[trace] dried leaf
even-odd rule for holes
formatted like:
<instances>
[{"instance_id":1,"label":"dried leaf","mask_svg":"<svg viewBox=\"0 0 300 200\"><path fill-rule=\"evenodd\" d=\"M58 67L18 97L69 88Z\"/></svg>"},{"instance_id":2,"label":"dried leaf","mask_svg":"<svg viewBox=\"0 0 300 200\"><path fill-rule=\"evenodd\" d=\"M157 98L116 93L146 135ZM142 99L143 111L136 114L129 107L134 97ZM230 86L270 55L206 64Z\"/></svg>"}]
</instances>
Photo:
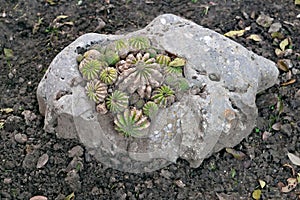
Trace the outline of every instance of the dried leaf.
<instances>
[{"instance_id":1,"label":"dried leaf","mask_svg":"<svg viewBox=\"0 0 300 200\"><path fill-rule=\"evenodd\" d=\"M283 59L277 61L278 68L285 72L289 71L289 68L285 60Z\"/></svg>"},{"instance_id":2,"label":"dried leaf","mask_svg":"<svg viewBox=\"0 0 300 200\"><path fill-rule=\"evenodd\" d=\"M4 125L4 122L0 121L0 130L3 129Z\"/></svg>"},{"instance_id":3,"label":"dried leaf","mask_svg":"<svg viewBox=\"0 0 300 200\"><path fill-rule=\"evenodd\" d=\"M11 108L2 108L4 109L0 109L0 112L5 112L7 114L13 112L13 109Z\"/></svg>"},{"instance_id":4,"label":"dried leaf","mask_svg":"<svg viewBox=\"0 0 300 200\"><path fill-rule=\"evenodd\" d=\"M287 167L289 167L292 171L292 176L295 176L295 170L293 166L289 164L285 164L282 166Z\"/></svg>"},{"instance_id":5,"label":"dried leaf","mask_svg":"<svg viewBox=\"0 0 300 200\"><path fill-rule=\"evenodd\" d=\"M71 21L67 21L69 22L65 22L62 24L67 25L73 26L75 24Z\"/></svg>"},{"instance_id":6,"label":"dried leaf","mask_svg":"<svg viewBox=\"0 0 300 200\"><path fill-rule=\"evenodd\" d=\"M6 59L10 59L13 58L13 53L12 49L4 48L4 54Z\"/></svg>"},{"instance_id":7,"label":"dried leaf","mask_svg":"<svg viewBox=\"0 0 300 200\"><path fill-rule=\"evenodd\" d=\"M256 34L252 34L248 37L246 38L249 39L253 40L257 42L262 41L261 37L258 35Z\"/></svg>"},{"instance_id":8,"label":"dried leaf","mask_svg":"<svg viewBox=\"0 0 300 200\"><path fill-rule=\"evenodd\" d=\"M55 5L57 3L53 1L55 0L47 0L47 4L48 3L51 5Z\"/></svg>"},{"instance_id":9,"label":"dried leaf","mask_svg":"<svg viewBox=\"0 0 300 200\"><path fill-rule=\"evenodd\" d=\"M272 38L275 39L273 38L283 39L284 37L284 35L282 33L278 32L273 32L271 35Z\"/></svg>"},{"instance_id":10,"label":"dried leaf","mask_svg":"<svg viewBox=\"0 0 300 200\"><path fill-rule=\"evenodd\" d=\"M289 44L289 40L290 39L286 38L284 40L280 42L279 46L282 51L286 50L285 49Z\"/></svg>"},{"instance_id":11,"label":"dried leaf","mask_svg":"<svg viewBox=\"0 0 300 200\"><path fill-rule=\"evenodd\" d=\"M272 129L278 131L281 129L281 122L278 122L272 125Z\"/></svg>"},{"instance_id":12,"label":"dried leaf","mask_svg":"<svg viewBox=\"0 0 300 200\"><path fill-rule=\"evenodd\" d=\"M256 200L259 200L261 196L261 192L262 193L260 189L255 189L257 190L254 190L252 194L252 198Z\"/></svg>"},{"instance_id":13,"label":"dried leaf","mask_svg":"<svg viewBox=\"0 0 300 200\"><path fill-rule=\"evenodd\" d=\"M278 115L281 115L283 113L284 109L284 105L282 99L278 97L278 100L276 104L276 110L278 113Z\"/></svg>"},{"instance_id":14,"label":"dried leaf","mask_svg":"<svg viewBox=\"0 0 300 200\"><path fill-rule=\"evenodd\" d=\"M297 185L297 179L295 178L288 178L287 181L288 185L285 186L281 188L281 192L286 193L287 193L293 190Z\"/></svg>"},{"instance_id":15,"label":"dried leaf","mask_svg":"<svg viewBox=\"0 0 300 200\"><path fill-rule=\"evenodd\" d=\"M64 19L69 17L66 15L60 15L56 17L54 21L61 19Z\"/></svg>"},{"instance_id":16,"label":"dried leaf","mask_svg":"<svg viewBox=\"0 0 300 200\"><path fill-rule=\"evenodd\" d=\"M275 53L278 57L282 55L283 53L283 51L281 49L277 48L275 49Z\"/></svg>"},{"instance_id":17,"label":"dried leaf","mask_svg":"<svg viewBox=\"0 0 300 200\"><path fill-rule=\"evenodd\" d=\"M243 152L235 150L231 148L226 148L226 152L234 156L234 158L237 158L235 159L241 160L245 158L246 156Z\"/></svg>"},{"instance_id":18,"label":"dried leaf","mask_svg":"<svg viewBox=\"0 0 300 200\"><path fill-rule=\"evenodd\" d=\"M259 16L256 21L256 23L265 28L266 28L270 27L274 19L266 15L262 14L260 15Z\"/></svg>"},{"instance_id":19,"label":"dried leaf","mask_svg":"<svg viewBox=\"0 0 300 200\"><path fill-rule=\"evenodd\" d=\"M65 198L64 200L74 200L75 199L75 195L74 192L72 193L66 197Z\"/></svg>"},{"instance_id":20,"label":"dried leaf","mask_svg":"<svg viewBox=\"0 0 300 200\"><path fill-rule=\"evenodd\" d=\"M37 163L37 167L38 169L43 167L48 161L49 158L48 154L44 154L38 159Z\"/></svg>"},{"instance_id":21,"label":"dried leaf","mask_svg":"<svg viewBox=\"0 0 300 200\"><path fill-rule=\"evenodd\" d=\"M300 166L300 157L299 157L292 153L289 153L287 154L291 162L295 165Z\"/></svg>"},{"instance_id":22,"label":"dried leaf","mask_svg":"<svg viewBox=\"0 0 300 200\"><path fill-rule=\"evenodd\" d=\"M262 140L264 140L264 141L268 139L272 134L271 132L265 131L264 132L262 135Z\"/></svg>"},{"instance_id":23,"label":"dried leaf","mask_svg":"<svg viewBox=\"0 0 300 200\"><path fill-rule=\"evenodd\" d=\"M296 82L296 79L292 79L289 81L281 84L281 86L286 86L292 84Z\"/></svg>"},{"instance_id":24,"label":"dried leaf","mask_svg":"<svg viewBox=\"0 0 300 200\"><path fill-rule=\"evenodd\" d=\"M259 183L261 188L263 189L266 185L266 182L260 179L259 178Z\"/></svg>"},{"instance_id":25,"label":"dried leaf","mask_svg":"<svg viewBox=\"0 0 300 200\"><path fill-rule=\"evenodd\" d=\"M230 31L224 34L224 36L231 37L231 38L235 37L239 37L243 35L244 34L246 30L239 30L237 31Z\"/></svg>"}]
</instances>

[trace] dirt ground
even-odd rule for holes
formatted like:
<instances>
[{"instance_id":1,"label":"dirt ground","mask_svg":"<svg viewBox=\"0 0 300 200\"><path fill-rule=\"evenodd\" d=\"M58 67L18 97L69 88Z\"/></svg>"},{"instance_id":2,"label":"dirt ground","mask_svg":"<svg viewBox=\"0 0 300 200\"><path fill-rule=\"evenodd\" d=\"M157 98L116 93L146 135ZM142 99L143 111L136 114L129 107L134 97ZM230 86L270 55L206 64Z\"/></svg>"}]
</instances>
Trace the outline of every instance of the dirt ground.
<instances>
[{"instance_id":1,"label":"dirt ground","mask_svg":"<svg viewBox=\"0 0 300 200\"><path fill-rule=\"evenodd\" d=\"M300 186L289 192L283 193L280 188L287 183L287 178L296 178L300 168L291 162L287 156L288 151L299 156L300 150L300 58L300 5L295 5L294 0L197 0L80 0L0 0L0 144L0 199L28 199L39 194L52 199L62 200L74 192L75 199L224 199L251 199L254 191L261 191L260 199L298 199L300 192ZM75 141L59 139L54 135L43 132L43 119L38 110L36 91L39 82L53 58L65 47L82 34L92 32L107 34L118 34L137 30L144 27L157 16L164 13L172 13L183 17L223 34L229 31L249 29L241 36L232 38L250 50L275 62L279 61L281 68L278 84L257 96L257 104L259 108L259 115L257 127L250 136L234 148L247 156L241 160L235 158L224 150L207 159L198 169L190 168L187 162L183 160L155 172L142 174L130 174L110 169L97 162L85 151L83 146ZM262 13L273 18L273 23L278 22L282 26L273 35L268 28L258 24L257 19ZM49 159L47 164L36 167L40 157ZM257 34L262 41L255 41L249 38L253 34ZM267 185L261 188L258 180L263 180ZM290 167L283 165L288 163Z\"/></svg>"}]
</instances>

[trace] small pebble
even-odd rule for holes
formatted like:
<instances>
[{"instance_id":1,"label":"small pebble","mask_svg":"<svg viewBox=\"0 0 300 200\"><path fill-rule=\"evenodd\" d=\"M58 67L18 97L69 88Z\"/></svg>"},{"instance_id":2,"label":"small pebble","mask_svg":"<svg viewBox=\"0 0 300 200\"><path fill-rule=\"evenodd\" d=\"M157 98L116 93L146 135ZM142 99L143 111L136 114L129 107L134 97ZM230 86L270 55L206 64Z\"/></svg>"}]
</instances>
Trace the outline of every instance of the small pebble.
<instances>
[{"instance_id":1,"label":"small pebble","mask_svg":"<svg viewBox=\"0 0 300 200\"><path fill-rule=\"evenodd\" d=\"M8 75L8 78L11 79L15 76L10 72Z\"/></svg>"},{"instance_id":2,"label":"small pebble","mask_svg":"<svg viewBox=\"0 0 300 200\"><path fill-rule=\"evenodd\" d=\"M12 179L10 178L4 178L3 182L4 184L8 184L12 183Z\"/></svg>"},{"instance_id":3,"label":"small pebble","mask_svg":"<svg viewBox=\"0 0 300 200\"><path fill-rule=\"evenodd\" d=\"M35 197L31 197L30 200L48 200L48 198L44 196L33 196Z\"/></svg>"},{"instance_id":4,"label":"small pebble","mask_svg":"<svg viewBox=\"0 0 300 200\"><path fill-rule=\"evenodd\" d=\"M29 110L24 110L21 114L24 116L26 124L29 125L31 121L35 120L37 117L35 114L36 113L34 113Z\"/></svg>"},{"instance_id":5,"label":"small pebble","mask_svg":"<svg viewBox=\"0 0 300 200\"><path fill-rule=\"evenodd\" d=\"M16 142L20 143L18 144L23 144L27 142L27 138L28 139L26 134L23 134L19 133L17 134L16 134L14 138L15 138Z\"/></svg>"},{"instance_id":6,"label":"small pebble","mask_svg":"<svg viewBox=\"0 0 300 200\"><path fill-rule=\"evenodd\" d=\"M41 168L48 162L49 158L48 154L44 153L46 154L44 154L40 157L39 158L37 162L37 166L36 166L38 169Z\"/></svg>"},{"instance_id":7,"label":"small pebble","mask_svg":"<svg viewBox=\"0 0 300 200\"><path fill-rule=\"evenodd\" d=\"M25 81L21 76L19 79L19 83L23 83Z\"/></svg>"},{"instance_id":8,"label":"small pebble","mask_svg":"<svg viewBox=\"0 0 300 200\"><path fill-rule=\"evenodd\" d=\"M78 157L82 156L84 151L82 147L78 145L72 148L72 149L68 151L69 155L69 157L76 157L74 156Z\"/></svg>"},{"instance_id":9,"label":"small pebble","mask_svg":"<svg viewBox=\"0 0 300 200\"><path fill-rule=\"evenodd\" d=\"M183 188L186 186L182 181L183 180L176 180L175 183L178 187Z\"/></svg>"}]
</instances>

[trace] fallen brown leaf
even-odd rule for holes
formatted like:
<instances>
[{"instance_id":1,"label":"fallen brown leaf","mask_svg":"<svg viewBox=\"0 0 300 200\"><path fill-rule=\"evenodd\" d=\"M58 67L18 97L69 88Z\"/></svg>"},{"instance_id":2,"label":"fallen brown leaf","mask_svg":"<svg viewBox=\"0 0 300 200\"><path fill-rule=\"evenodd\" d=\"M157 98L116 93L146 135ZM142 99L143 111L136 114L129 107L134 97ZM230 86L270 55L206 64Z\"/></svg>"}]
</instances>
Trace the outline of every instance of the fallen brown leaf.
<instances>
[{"instance_id":1,"label":"fallen brown leaf","mask_svg":"<svg viewBox=\"0 0 300 200\"><path fill-rule=\"evenodd\" d=\"M243 152L235 150L236 149L230 148L226 148L226 152L230 154L235 158L239 160L243 160L246 156L247 155L243 153Z\"/></svg>"},{"instance_id":2,"label":"fallen brown leaf","mask_svg":"<svg viewBox=\"0 0 300 200\"><path fill-rule=\"evenodd\" d=\"M292 79L287 82L282 83L281 86L286 86L292 84L296 82L296 79Z\"/></svg>"},{"instance_id":3,"label":"fallen brown leaf","mask_svg":"<svg viewBox=\"0 0 300 200\"><path fill-rule=\"evenodd\" d=\"M281 129L281 122L278 122L272 125L272 129L278 131Z\"/></svg>"},{"instance_id":4,"label":"fallen brown leaf","mask_svg":"<svg viewBox=\"0 0 300 200\"><path fill-rule=\"evenodd\" d=\"M297 185L297 179L295 178L288 178L287 181L288 184L285 186L281 188L281 192L286 193L287 193L293 190Z\"/></svg>"},{"instance_id":5,"label":"fallen brown leaf","mask_svg":"<svg viewBox=\"0 0 300 200\"><path fill-rule=\"evenodd\" d=\"M245 32L247 30L240 30L236 31L230 31L224 34L225 36L233 38L234 37L238 37L242 36Z\"/></svg>"},{"instance_id":6,"label":"fallen brown leaf","mask_svg":"<svg viewBox=\"0 0 300 200\"><path fill-rule=\"evenodd\" d=\"M285 72L289 71L289 68L287 62L283 59L279 60L278 59L277 64L279 69Z\"/></svg>"},{"instance_id":7,"label":"fallen brown leaf","mask_svg":"<svg viewBox=\"0 0 300 200\"><path fill-rule=\"evenodd\" d=\"M285 164L282 166L287 167L289 167L292 171L292 176L295 176L295 171L294 167L289 164Z\"/></svg>"},{"instance_id":8,"label":"fallen brown leaf","mask_svg":"<svg viewBox=\"0 0 300 200\"><path fill-rule=\"evenodd\" d=\"M288 153L287 155L292 163L295 165L300 166L300 157L299 157L292 153Z\"/></svg>"}]
</instances>

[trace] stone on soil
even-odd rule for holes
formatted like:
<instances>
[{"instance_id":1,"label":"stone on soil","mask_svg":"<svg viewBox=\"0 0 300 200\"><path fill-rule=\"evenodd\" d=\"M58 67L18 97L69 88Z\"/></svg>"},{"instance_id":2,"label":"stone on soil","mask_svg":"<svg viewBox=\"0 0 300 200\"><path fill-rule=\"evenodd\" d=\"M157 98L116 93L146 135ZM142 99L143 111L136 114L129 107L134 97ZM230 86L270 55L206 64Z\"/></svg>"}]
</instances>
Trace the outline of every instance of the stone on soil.
<instances>
[{"instance_id":1,"label":"stone on soil","mask_svg":"<svg viewBox=\"0 0 300 200\"><path fill-rule=\"evenodd\" d=\"M58 137L76 139L83 143L88 151L95 151L94 157L107 166L123 171L138 173L156 170L161 168L180 158L186 159L192 167L199 167L204 159L225 147L232 147L236 145L249 135L255 126L258 113L255 103L256 94L270 87L277 82L278 72L276 65L271 61L255 54L237 43L211 30L202 27L188 20L169 14L165 14L156 18L144 29L124 35L107 35L92 33L81 36L56 56L38 87L37 94L40 112L45 116L44 130L55 133ZM111 118L96 113L94 105L86 96L81 76L76 59L78 49L87 47L96 42L100 44L123 38L130 38L136 36L148 37L154 46L172 53L187 60L184 70L185 76L191 87L201 90L200 94L193 92L187 93L182 99L166 109L161 110L151 124L150 131L146 138L125 138L115 132Z\"/></svg>"}]
</instances>

